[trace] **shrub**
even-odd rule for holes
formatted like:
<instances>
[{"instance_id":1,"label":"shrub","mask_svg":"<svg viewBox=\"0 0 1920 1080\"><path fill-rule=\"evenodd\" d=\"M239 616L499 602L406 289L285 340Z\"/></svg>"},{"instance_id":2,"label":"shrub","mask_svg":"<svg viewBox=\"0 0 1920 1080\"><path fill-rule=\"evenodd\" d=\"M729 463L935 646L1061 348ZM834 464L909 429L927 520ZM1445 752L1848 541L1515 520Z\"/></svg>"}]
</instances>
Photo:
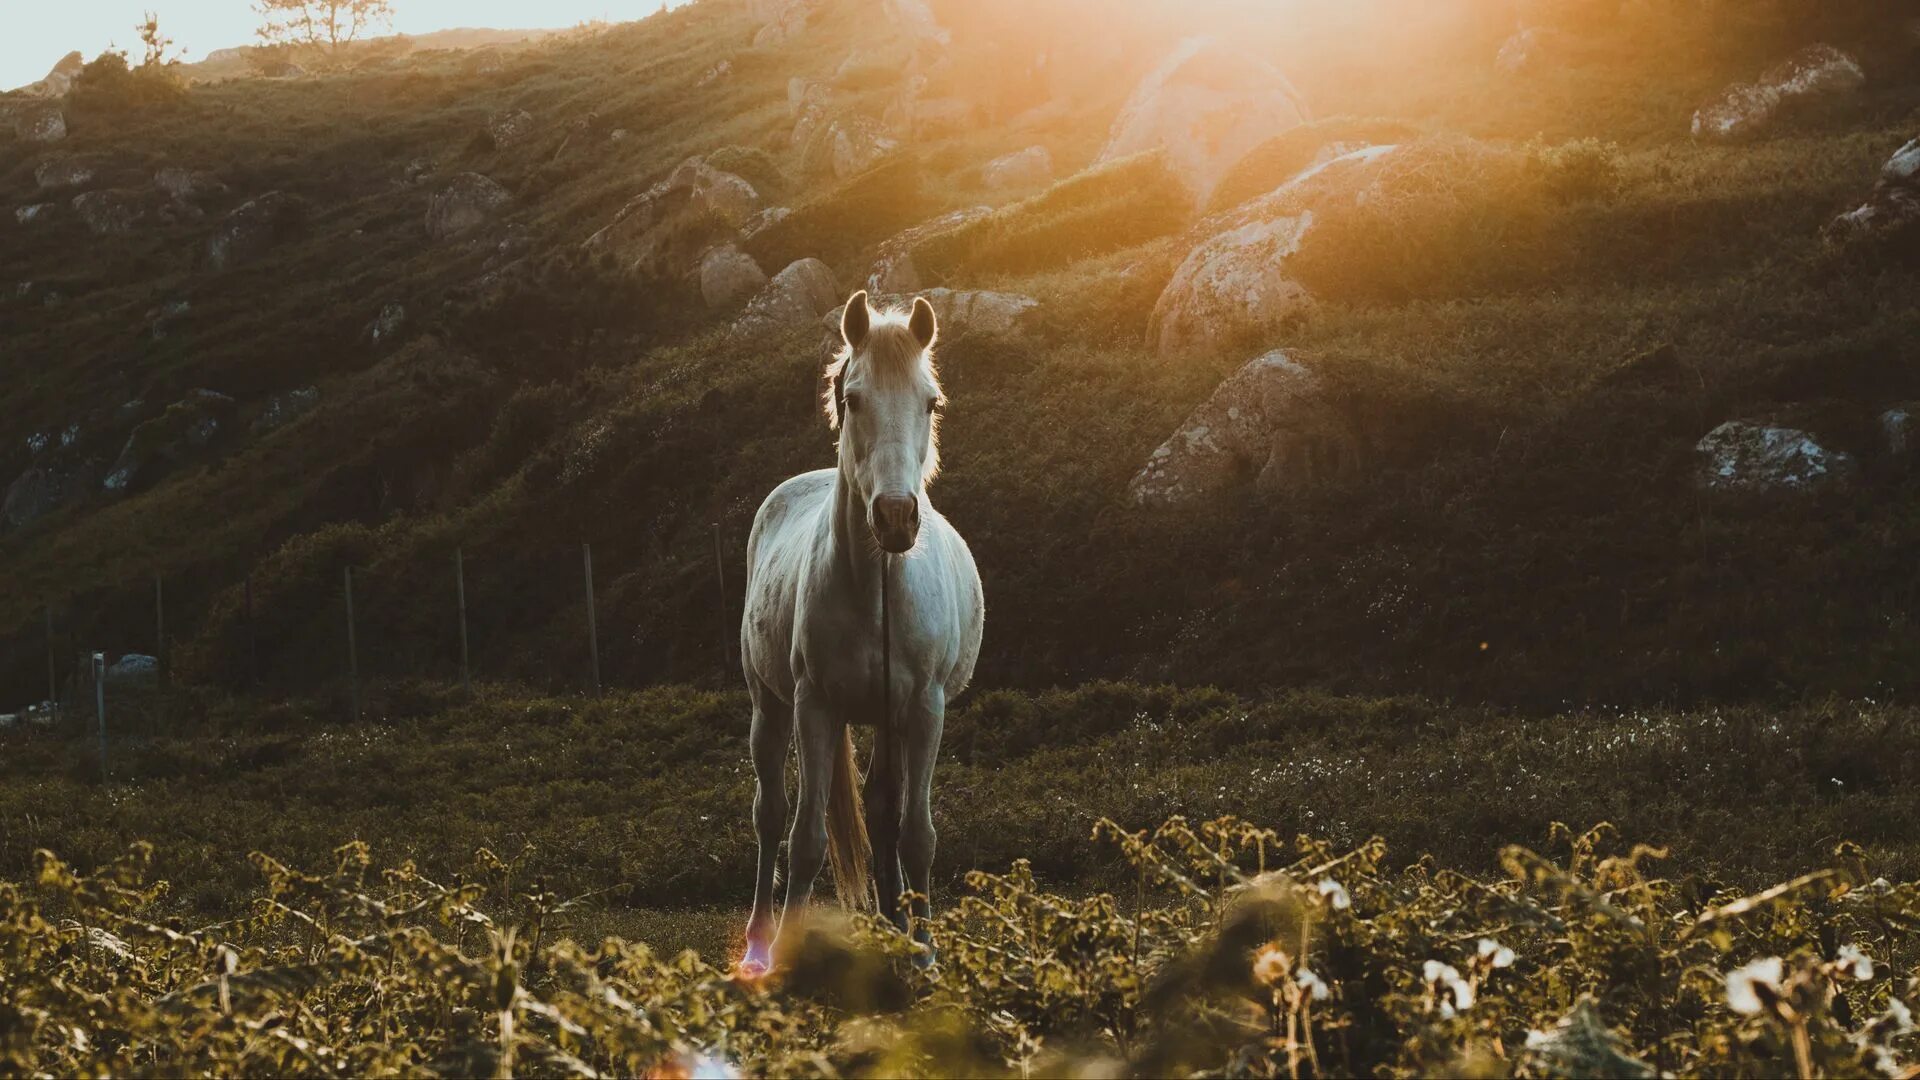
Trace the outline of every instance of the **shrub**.
<instances>
[{"instance_id":1,"label":"shrub","mask_svg":"<svg viewBox=\"0 0 1920 1080\"><path fill-rule=\"evenodd\" d=\"M1592 138L1585 138L1551 146L1536 143L1528 148L1527 166L1550 197L1562 202L1569 202L1610 199L1619 194L1622 185L1618 146Z\"/></svg>"},{"instance_id":2,"label":"shrub","mask_svg":"<svg viewBox=\"0 0 1920 1080\"><path fill-rule=\"evenodd\" d=\"M1030 273L1145 243L1179 230L1188 222L1191 199L1160 154L1139 155L1075 175L1038 194L957 229L932 238L915 251L915 261L922 271L941 279L959 273Z\"/></svg>"},{"instance_id":3,"label":"shrub","mask_svg":"<svg viewBox=\"0 0 1920 1080\"><path fill-rule=\"evenodd\" d=\"M75 79L70 99L76 110L109 116L181 104L187 97L187 87L170 65L158 63L129 67L125 53L108 50L86 64Z\"/></svg>"},{"instance_id":4,"label":"shrub","mask_svg":"<svg viewBox=\"0 0 1920 1080\"><path fill-rule=\"evenodd\" d=\"M1337 117L1295 127L1258 145L1227 171L1215 188L1207 208L1209 213L1220 213L1275 189L1309 167L1322 152L1337 144L1372 145L1402 143L1418 137L1419 131L1411 124L1398 120Z\"/></svg>"},{"instance_id":5,"label":"shrub","mask_svg":"<svg viewBox=\"0 0 1920 1080\"><path fill-rule=\"evenodd\" d=\"M716 169L736 174L747 180L764 199L779 198L790 190L790 182L772 156L764 150L728 144L705 156L706 163Z\"/></svg>"},{"instance_id":6,"label":"shrub","mask_svg":"<svg viewBox=\"0 0 1920 1080\"><path fill-rule=\"evenodd\" d=\"M832 263L841 261L918 222L933 209L924 191L920 163L910 155L898 153L860 174L797 204L790 215L753 236L745 246L763 267L778 269L800 258L813 257Z\"/></svg>"}]
</instances>

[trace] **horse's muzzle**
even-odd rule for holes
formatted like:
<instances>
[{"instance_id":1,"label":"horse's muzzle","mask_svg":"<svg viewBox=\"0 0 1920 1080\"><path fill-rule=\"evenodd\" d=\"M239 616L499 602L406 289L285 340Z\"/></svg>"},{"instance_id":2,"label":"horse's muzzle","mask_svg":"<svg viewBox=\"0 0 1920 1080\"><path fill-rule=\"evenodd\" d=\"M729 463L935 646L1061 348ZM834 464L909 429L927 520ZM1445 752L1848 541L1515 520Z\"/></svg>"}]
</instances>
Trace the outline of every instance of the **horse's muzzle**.
<instances>
[{"instance_id":1,"label":"horse's muzzle","mask_svg":"<svg viewBox=\"0 0 1920 1080\"><path fill-rule=\"evenodd\" d=\"M888 494L874 497L870 513L870 523L876 541L882 549L890 553L899 554L910 550L917 540L919 525L919 501L916 496L905 494Z\"/></svg>"}]
</instances>

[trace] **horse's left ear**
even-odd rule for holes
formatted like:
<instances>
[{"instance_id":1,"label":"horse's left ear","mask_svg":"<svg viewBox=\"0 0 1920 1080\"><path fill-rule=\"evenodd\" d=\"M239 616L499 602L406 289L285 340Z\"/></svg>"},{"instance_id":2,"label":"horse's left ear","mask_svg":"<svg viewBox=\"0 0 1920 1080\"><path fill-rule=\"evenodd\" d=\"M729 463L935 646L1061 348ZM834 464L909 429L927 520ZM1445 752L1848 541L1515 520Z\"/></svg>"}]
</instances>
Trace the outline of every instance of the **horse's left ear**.
<instances>
[{"instance_id":1,"label":"horse's left ear","mask_svg":"<svg viewBox=\"0 0 1920 1080\"><path fill-rule=\"evenodd\" d=\"M923 295L915 299L909 322L909 329L922 348L930 347L936 338L937 330L935 313L931 305Z\"/></svg>"}]
</instances>

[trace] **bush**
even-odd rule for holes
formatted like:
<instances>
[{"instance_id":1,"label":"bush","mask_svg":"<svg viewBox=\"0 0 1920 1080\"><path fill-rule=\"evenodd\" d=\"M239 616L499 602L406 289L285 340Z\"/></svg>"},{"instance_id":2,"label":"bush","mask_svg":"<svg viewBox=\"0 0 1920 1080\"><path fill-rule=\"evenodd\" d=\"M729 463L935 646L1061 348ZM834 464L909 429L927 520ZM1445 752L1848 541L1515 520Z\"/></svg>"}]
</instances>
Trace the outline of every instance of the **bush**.
<instances>
[{"instance_id":1,"label":"bush","mask_svg":"<svg viewBox=\"0 0 1920 1080\"><path fill-rule=\"evenodd\" d=\"M1402 143L1416 138L1420 132L1411 124L1397 120L1336 117L1293 128L1258 145L1227 171L1215 188L1206 210L1216 214L1268 193L1309 167L1324 150L1336 144L1374 145Z\"/></svg>"},{"instance_id":2,"label":"bush","mask_svg":"<svg viewBox=\"0 0 1920 1080\"><path fill-rule=\"evenodd\" d=\"M1551 146L1537 143L1529 147L1527 165L1549 196L1560 202L1569 202L1611 199L1619 194L1622 185L1618 146L1591 138L1585 138Z\"/></svg>"},{"instance_id":3,"label":"bush","mask_svg":"<svg viewBox=\"0 0 1920 1080\"><path fill-rule=\"evenodd\" d=\"M790 189L790 182L772 156L764 150L728 144L705 156L706 163L716 169L735 174L747 180L765 200L784 196Z\"/></svg>"},{"instance_id":4,"label":"bush","mask_svg":"<svg viewBox=\"0 0 1920 1080\"><path fill-rule=\"evenodd\" d=\"M159 107L175 106L187 100L187 86L169 64L144 64L138 67L129 67L125 53L106 51L87 64L76 77L71 93L71 101L76 111L91 112L109 116Z\"/></svg>"},{"instance_id":5,"label":"bush","mask_svg":"<svg viewBox=\"0 0 1920 1080\"><path fill-rule=\"evenodd\" d=\"M1037 195L954 230L929 239L915 251L916 266L941 280L956 274L1029 273L1142 244L1177 231L1188 222L1191 197L1158 153L1140 155L1072 176Z\"/></svg>"},{"instance_id":6,"label":"bush","mask_svg":"<svg viewBox=\"0 0 1920 1080\"><path fill-rule=\"evenodd\" d=\"M744 245L762 266L777 270L800 258L814 257L830 263L842 261L919 221L933 210L924 191L920 163L908 154L896 154L864 172L799 203L787 217L756 234Z\"/></svg>"}]
</instances>

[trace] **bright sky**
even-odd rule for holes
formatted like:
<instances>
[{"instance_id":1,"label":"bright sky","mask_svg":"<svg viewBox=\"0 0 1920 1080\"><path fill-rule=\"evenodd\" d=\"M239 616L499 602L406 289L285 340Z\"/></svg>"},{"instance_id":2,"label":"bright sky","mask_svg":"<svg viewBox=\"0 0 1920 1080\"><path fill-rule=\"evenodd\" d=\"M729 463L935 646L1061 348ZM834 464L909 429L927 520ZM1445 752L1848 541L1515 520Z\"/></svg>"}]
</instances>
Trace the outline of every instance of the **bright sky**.
<instances>
[{"instance_id":1,"label":"bright sky","mask_svg":"<svg viewBox=\"0 0 1920 1080\"><path fill-rule=\"evenodd\" d=\"M78 48L90 59L111 43L137 56L139 45L135 27L147 10L157 11L162 29L191 62L201 59L211 50L254 43L253 31L258 22L249 0L0 0L0 90L39 80L65 53ZM457 27L516 29L566 28L591 19L634 20L659 10L659 0L392 0L394 32L416 34Z\"/></svg>"}]
</instances>

